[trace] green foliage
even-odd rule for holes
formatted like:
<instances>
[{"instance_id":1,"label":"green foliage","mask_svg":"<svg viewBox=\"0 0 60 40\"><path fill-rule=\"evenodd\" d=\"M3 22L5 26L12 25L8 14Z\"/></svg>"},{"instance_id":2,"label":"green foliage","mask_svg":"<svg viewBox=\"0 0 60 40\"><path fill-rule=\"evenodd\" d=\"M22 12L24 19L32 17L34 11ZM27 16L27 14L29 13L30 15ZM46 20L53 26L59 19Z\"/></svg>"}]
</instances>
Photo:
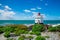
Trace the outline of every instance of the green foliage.
<instances>
[{"instance_id":1,"label":"green foliage","mask_svg":"<svg viewBox=\"0 0 60 40\"><path fill-rule=\"evenodd\" d=\"M26 38L33 39L33 37L31 36L29 36Z\"/></svg>"},{"instance_id":2,"label":"green foliage","mask_svg":"<svg viewBox=\"0 0 60 40\"><path fill-rule=\"evenodd\" d=\"M30 32L31 35L35 34L33 33L35 32Z\"/></svg>"},{"instance_id":3,"label":"green foliage","mask_svg":"<svg viewBox=\"0 0 60 40\"><path fill-rule=\"evenodd\" d=\"M28 28L24 25L18 25L15 29L15 35L26 34L28 33Z\"/></svg>"},{"instance_id":4,"label":"green foliage","mask_svg":"<svg viewBox=\"0 0 60 40\"><path fill-rule=\"evenodd\" d=\"M25 37L21 36L17 39L20 40L24 40L24 38Z\"/></svg>"},{"instance_id":5,"label":"green foliage","mask_svg":"<svg viewBox=\"0 0 60 40\"><path fill-rule=\"evenodd\" d=\"M57 26L57 31L59 31L60 33L60 25Z\"/></svg>"},{"instance_id":6,"label":"green foliage","mask_svg":"<svg viewBox=\"0 0 60 40\"><path fill-rule=\"evenodd\" d=\"M0 34L4 32L3 29L3 27L0 27Z\"/></svg>"},{"instance_id":7,"label":"green foliage","mask_svg":"<svg viewBox=\"0 0 60 40\"><path fill-rule=\"evenodd\" d=\"M33 28L32 29L33 32L37 32L35 31L41 32L45 30L44 25L42 24L34 24Z\"/></svg>"},{"instance_id":8,"label":"green foliage","mask_svg":"<svg viewBox=\"0 0 60 40\"><path fill-rule=\"evenodd\" d=\"M21 33L19 30L17 31L15 31L15 35L19 36Z\"/></svg>"},{"instance_id":9,"label":"green foliage","mask_svg":"<svg viewBox=\"0 0 60 40\"><path fill-rule=\"evenodd\" d=\"M52 32L56 32L56 31L60 32L60 25L53 27L52 26L48 28L48 31Z\"/></svg>"},{"instance_id":10,"label":"green foliage","mask_svg":"<svg viewBox=\"0 0 60 40\"><path fill-rule=\"evenodd\" d=\"M54 32L55 30L56 32L56 27L52 27L47 30Z\"/></svg>"},{"instance_id":11,"label":"green foliage","mask_svg":"<svg viewBox=\"0 0 60 40\"><path fill-rule=\"evenodd\" d=\"M14 32L15 31L13 27L8 27L8 26L4 28L4 32L9 31L10 32Z\"/></svg>"},{"instance_id":12,"label":"green foliage","mask_svg":"<svg viewBox=\"0 0 60 40\"><path fill-rule=\"evenodd\" d=\"M59 29L56 27L51 27L47 30L51 32L55 32Z\"/></svg>"},{"instance_id":13,"label":"green foliage","mask_svg":"<svg viewBox=\"0 0 60 40\"><path fill-rule=\"evenodd\" d=\"M28 27L24 25L19 25L17 26L18 30L20 29L23 30L28 30Z\"/></svg>"},{"instance_id":14,"label":"green foliage","mask_svg":"<svg viewBox=\"0 0 60 40\"><path fill-rule=\"evenodd\" d=\"M37 35L41 35L41 33L37 31L38 32L32 32L29 34L33 34L39 36Z\"/></svg>"},{"instance_id":15,"label":"green foliage","mask_svg":"<svg viewBox=\"0 0 60 40\"><path fill-rule=\"evenodd\" d=\"M37 36L35 40L46 40L45 37L41 36L38 36L38 38Z\"/></svg>"},{"instance_id":16,"label":"green foliage","mask_svg":"<svg viewBox=\"0 0 60 40\"><path fill-rule=\"evenodd\" d=\"M29 32L24 30L18 30L18 28L15 32L15 36L16 34L17 36L21 34L27 34Z\"/></svg>"},{"instance_id":17,"label":"green foliage","mask_svg":"<svg viewBox=\"0 0 60 40\"><path fill-rule=\"evenodd\" d=\"M42 34L39 32L34 32L37 36L40 35Z\"/></svg>"},{"instance_id":18,"label":"green foliage","mask_svg":"<svg viewBox=\"0 0 60 40\"><path fill-rule=\"evenodd\" d=\"M8 31L4 33L4 37L8 37L6 38L10 37L10 32Z\"/></svg>"}]
</instances>

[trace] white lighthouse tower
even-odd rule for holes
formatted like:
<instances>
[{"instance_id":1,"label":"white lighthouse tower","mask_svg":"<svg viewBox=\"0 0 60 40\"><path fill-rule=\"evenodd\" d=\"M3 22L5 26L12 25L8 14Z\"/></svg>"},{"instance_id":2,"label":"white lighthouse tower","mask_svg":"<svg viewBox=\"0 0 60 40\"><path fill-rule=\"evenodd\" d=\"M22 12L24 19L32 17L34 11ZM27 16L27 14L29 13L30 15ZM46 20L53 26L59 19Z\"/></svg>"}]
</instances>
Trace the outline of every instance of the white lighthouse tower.
<instances>
[{"instance_id":1,"label":"white lighthouse tower","mask_svg":"<svg viewBox=\"0 0 60 40\"><path fill-rule=\"evenodd\" d=\"M39 12L35 17L35 23L39 24L43 24L43 17Z\"/></svg>"}]
</instances>

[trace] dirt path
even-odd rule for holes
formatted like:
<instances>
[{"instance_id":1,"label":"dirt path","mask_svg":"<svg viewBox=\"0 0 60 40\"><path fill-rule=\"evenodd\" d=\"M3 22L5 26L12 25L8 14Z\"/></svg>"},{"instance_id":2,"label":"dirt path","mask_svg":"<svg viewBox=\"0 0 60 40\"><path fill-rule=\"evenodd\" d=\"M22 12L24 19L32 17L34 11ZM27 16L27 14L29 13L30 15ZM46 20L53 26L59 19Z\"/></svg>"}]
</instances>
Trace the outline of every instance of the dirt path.
<instances>
[{"instance_id":1,"label":"dirt path","mask_svg":"<svg viewBox=\"0 0 60 40\"><path fill-rule=\"evenodd\" d=\"M0 40L6 40L6 38L2 35L4 34L0 34Z\"/></svg>"},{"instance_id":2,"label":"dirt path","mask_svg":"<svg viewBox=\"0 0 60 40\"><path fill-rule=\"evenodd\" d=\"M58 34L60 34L58 32L54 33L56 32L42 32L42 34L41 32L42 36L49 36L51 38L46 38L46 40L60 40L60 38Z\"/></svg>"}]
</instances>

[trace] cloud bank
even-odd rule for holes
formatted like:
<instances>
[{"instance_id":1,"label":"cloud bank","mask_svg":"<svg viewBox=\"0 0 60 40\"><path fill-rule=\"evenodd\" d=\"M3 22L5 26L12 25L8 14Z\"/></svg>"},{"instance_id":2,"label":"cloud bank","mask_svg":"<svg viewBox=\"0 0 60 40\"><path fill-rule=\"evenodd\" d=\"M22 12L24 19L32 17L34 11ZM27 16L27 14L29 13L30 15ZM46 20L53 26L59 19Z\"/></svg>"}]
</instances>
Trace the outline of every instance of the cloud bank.
<instances>
[{"instance_id":1,"label":"cloud bank","mask_svg":"<svg viewBox=\"0 0 60 40\"><path fill-rule=\"evenodd\" d=\"M11 10L13 9L8 6L6 5L2 7L5 9L0 9L0 20L6 20L15 19L13 17L16 13L13 11ZM1 7L3 5L1 4L0 4Z\"/></svg>"}]
</instances>

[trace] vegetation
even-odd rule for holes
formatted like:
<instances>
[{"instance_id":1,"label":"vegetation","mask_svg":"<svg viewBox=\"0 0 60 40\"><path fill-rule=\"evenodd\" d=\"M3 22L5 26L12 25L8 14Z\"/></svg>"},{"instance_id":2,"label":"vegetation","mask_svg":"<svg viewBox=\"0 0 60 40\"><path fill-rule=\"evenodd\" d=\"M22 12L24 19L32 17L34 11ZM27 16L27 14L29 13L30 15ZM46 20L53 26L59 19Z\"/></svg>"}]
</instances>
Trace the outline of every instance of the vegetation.
<instances>
[{"instance_id":1,"label":"vegetation","mask_svg":"<svg viewBox=\"0 0 60 40\"><path fill-rule=\"evenodd\" d=\"M0 26L0 34L4 32L3 30L3 26Z\"/></svg>"},{"instance_id":2,"label":"vegetation","mask_svg":"<svg viewBox=\"0 0 60 40\"><path fill-rule=\"evenodd\" d=\"M15 32L15 36L16 34L17 36L21 34L27 34L29 32L24 30L18 30L18 28Z\"/></svg>"},{"instance_id":3,"label":"vegetation","mask_svg":"<svg viewBox=\"0 0 60 40\"><path fill-rule=\"evenodd\" d=\"M21 34L22 33L18 30L19 31L15 31L15 35L17 36Z\"/></svg>"},{"instance_id":4,"label":"vegetation","mask_svg":"<svg viewBox=\"0 0 60 40\"><path fill-rule=\"evenodd\" d=\"M45 30L44 25L42 24L35 24L32 29L33 32L41 32Z\"/></svg>"},{"instance_id":5,"label":"vegetation","mask_svg":"<svg viewBox=\"0 0 60 40\"><path fill-rule=\"evenodd\" d=\"M6 38L10 37L10 32L8 31L4 33L4 37L8 37Z\"/></svg>"},{"instance_id":6,"label":"vegetation","mask_svg":"<svg viewBox=\"0 0 60 40\"><path fill-rule=\"evenodd\" d=\"M26 30L27 32L28 28L28 27L24 25L19 25L17 26L18 30L22 29L20 30Z\"/></svg>"},{"instance_id":7,"label":"vegetation","mask_svg":"<svg viewBox=\"0 0 60 40\"><path fill-rule=\"evenodd\" d=\"M34 38L31 36L26 37L30 40Z\"/></svg>"},{"instance_id":8,"label":"vegetation","mask_svg":"<svg viewBox=\"0 0 60 40\"><path fill-rule=\"evenodd\" d=\"M49 26L48 31L53 32L58 32L56 31L60 32L60 25L54 27L50 27Z\"/></svg>"},{"instance_id":9,"label":"vegetation","mask_svg":"<svg viewBox=\"0 0 60 40\"><path fill-rule=\"evenodd\" d=\"M39 32L32 32L29 34L33 35L37 35L37 36L42 34Z\"/></svg>"},{"instance_id":10,"label":"vegetation","mask_svg":"<svg viewBox=\"0 0 60 40\"><path fill-rule=\"evenodd\" d=\"M37 36L35 40L46 40L45 37L41 36L38 36L38 38Z\"/></svg>"},{"instance_id":11,"label":"vegetation","mask_svg":"<svg viewBox=\"0 0 60 40\"><path fill-rule=\"evenodd\" d=\"M20 40L24 40L24 38L25 37L21 36L17 39Z\"/></svg>"},{"instance_id":12,"label":"vegetation","mask_svg":"<svg viewBox=\"0 0 60 40\"><path fill-rule=\"evenodd\" d=\"M7 38L7 40L15 40L12 38Z\"/></svg>"},{"instance_id":13,"label":"vegetation","mask_svg":"<svg viewBox=\"0 0 60 40\"><path fill-rule=\"evenodd\" d=\"M10 33L12 33L17 36L20 36L18 39L19 40L25 40L23 39L27 38L30 40L34 38L32 36L24 37L26 36L22 36L20 35L23 34L28 34L30 32L31 36L32 35L36 35L38 37L34 40L47 40L44 38L49 38L49 36L43 36L45 37L41 36L41 31L42 33L45 29L44 25L42 24L34 24L34 25L30 27L32 28L30 28L24 25L10 25L0 26L0 34L3 33L4 33L4 37L5 37L9 38L6 40L14 40L7 37L10 37ZM56 31L60 32L60 25L59 25L55 27L49 26L47 30L50 32L56 32ZM33 29L31 30L29 29ZM29 31L33 31L31 32Z\"/></svg>"}]
</instances>

